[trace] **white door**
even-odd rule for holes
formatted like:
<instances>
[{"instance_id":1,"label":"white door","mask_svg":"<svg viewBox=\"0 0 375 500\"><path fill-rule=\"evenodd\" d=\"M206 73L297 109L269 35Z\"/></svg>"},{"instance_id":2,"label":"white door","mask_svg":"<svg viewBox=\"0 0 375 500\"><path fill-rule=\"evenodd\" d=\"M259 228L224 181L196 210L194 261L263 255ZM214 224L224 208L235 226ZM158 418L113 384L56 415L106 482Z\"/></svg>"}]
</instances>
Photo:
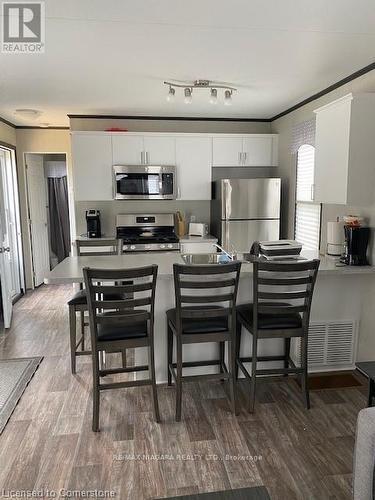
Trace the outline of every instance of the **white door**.
<instances>
[{"instance_id":1,"label":"white door","mask_svg":"<svg viewBox=\"0 0 375 500\"><path fill-rule=\"evenodd\" d=\"M9 213L8 208L8 202L5 167L5 160L3 155L0 155L0 269L1 289L4 320L4 327L9 328L11 324L12 312L12 297L13 293L12 286L12 268L9 233L9 224L8 217Z\"/></svg>"},{"instance_id":2,"label":"white door","mask_svg":"<svg viewBox=\"0 0 375 500\"><path fill-rule=\"evenodd\" d=\"M114 134L112 137L112 159L113 165L139 165L144 163L143 152L143 136L136 136L118 135Z\"/></svg>"},{"instance_id":3,"label":"white door","mask_svg":"<svg viewBox=\"0 0 375 500\"><path fill-rule=\"evenodd\" d=\"M44 173L43 156L36 154L26 154L27 178L28 196L29 208L33 268L34 276L34 286L38 286L43 283L44 278L50 271L49 243L48 238L47 203L46 183Z\"/></svg>"},{"instance_id":4,"label":"white door","mask_svg":"<svg viewBox=\"0 0 375 500\"><path fill-rule=\"evenodd\" d=\"M72 134L73 179L73 185L76 201L100 201L104 200L108 201L113 199L112 170L112 143L110 135L96 134Z\"/></svg>"},{"instance_id":5,"label":"white door","mask_svg":"<svg viewBox=\"0 0 375 500\"><path fill-rule=\"evenodd\" d=\"M244 163L245 166L253 166L258 167L267 166L271 166L274 164L273 159L273 137L268 135L263 136L249 137L244 137L243 141Z\"/></svg>"},{"instance_id":6,"label":"white door","mask_svg":"<svg viewBox=\"0 0 375 500\"><path fill-rule=\"evenodd\" d=\"M212 161L213 166L226 167L235 166L237 167L242 165L243 161L243 142L242 137L214 137L212 145L213 154Z\"/></svg>"},{"instance_id":7,"label":"white door","mask_svg":"<svg viewBox=\"0 0 375 500\"><path fill-rule=\"evenodd\" d=\"M191 136L187 137L176 137L176 144L177 183L179 187L179 199L184 200L211 200L211 159L212 155L211 146L211 139L208 137L198 137Z\"/></svg>"},{"instance_id":8,"label":"white door","mask_svg":"<svg viewBox=\"0 0 375 500\"><path fill-rule=\"evenodd\" d=\"M144 163L151 165L175 165L176 158L175 153L175 137L159 136L144 136L144 144L145 158Z\"/></svg>"}]
</instances>

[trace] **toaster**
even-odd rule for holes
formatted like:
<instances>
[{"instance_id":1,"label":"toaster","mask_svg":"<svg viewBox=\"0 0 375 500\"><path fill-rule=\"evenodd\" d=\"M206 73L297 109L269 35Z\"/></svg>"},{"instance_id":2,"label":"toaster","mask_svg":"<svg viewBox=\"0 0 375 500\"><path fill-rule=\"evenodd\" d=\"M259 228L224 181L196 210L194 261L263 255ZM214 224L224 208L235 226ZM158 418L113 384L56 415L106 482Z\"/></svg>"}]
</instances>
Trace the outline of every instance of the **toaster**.
<instances>
[{"instance_id":1,"label":"toaster","mask_svg":"<svg viewBox=\"0 0 375 500\"><path fill-rule=\"evenodd\" d=\"M207 233L207 225L203 223L189 223L189 230L188 234L191 236L200 236L202 237L206 235Z\"/></svg>"}]
</instances>

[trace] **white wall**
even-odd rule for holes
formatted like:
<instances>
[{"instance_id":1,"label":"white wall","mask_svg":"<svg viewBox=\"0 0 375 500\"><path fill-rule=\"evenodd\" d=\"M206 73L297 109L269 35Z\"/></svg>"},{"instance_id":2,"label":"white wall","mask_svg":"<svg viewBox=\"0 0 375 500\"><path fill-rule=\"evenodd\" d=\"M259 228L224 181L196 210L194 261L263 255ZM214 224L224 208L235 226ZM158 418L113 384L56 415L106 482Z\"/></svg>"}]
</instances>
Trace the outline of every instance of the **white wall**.
<instances>
[{"instance_id":1,"label":"white wall","mask_svg":"<svg viewBox=\"0 0 375 500\"><path fill-rule=\"evenodd\" d=\"M32 263L30 249L30 237L28 224L27 207L27 197L25 167L25 153L66 153L67 157L67 171L68 175L69 189L71 224L71 231L75 236L75 222L73 197L71 180L72 176L71 145L70 134L70 130L38 129L16 129L17 155L17 162L20 197L20 204L24 254L26 284L27 288L32 288Z\"/></svg>"},{"instance_id":2,"label":"white wall","mask_svg":"<svg viewBox=\"0 0 375 500\"><path fill-rule=\"evenodd\" d=\"M1 142L14 146L16 145L16 133L15 128L12 127L0 121L0 144Z\"/></svg>"},{"instance_id":3,"label":"white wall","mask_svg":"<svg viewBox=\"0 0 375 500\"><path fill-rule=\"evenodd\" d=\"M351 92L375 92L375 70L366 74L312 102L277 120L272 123L272 133L279 133L279 172L283 180L282 233L284 237L293 237L294 229L294 216L296 165L296 157L290 153L293 126L314 117L313 110ZM367 291L363 307L362 318L360 327L359 352L359 360L375 359L375 338L373 325L374 321L375 301L375 279L367 280ZM372 206L352 207L340 205L323 205L322 214L322 235L321 250L325 251L326 243L326 226L328 220L335 220L336 216L346 214L360 214L368 218L369 225L375 230L375 201ZM372 262L375 266L375 245L373 240L370 246ZM374 117L374 141L375 139L375 115Z\"/></svg>"}]
</instances>

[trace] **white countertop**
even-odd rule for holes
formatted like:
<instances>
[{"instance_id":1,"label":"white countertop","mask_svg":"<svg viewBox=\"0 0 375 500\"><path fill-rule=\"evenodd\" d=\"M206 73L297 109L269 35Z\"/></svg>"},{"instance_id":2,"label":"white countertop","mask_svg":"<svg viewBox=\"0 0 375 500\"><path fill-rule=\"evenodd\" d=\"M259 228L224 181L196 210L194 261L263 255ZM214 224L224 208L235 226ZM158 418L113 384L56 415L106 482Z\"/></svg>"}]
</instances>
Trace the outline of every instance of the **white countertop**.
<instances>
[{"instance_id":1,"label":"white countertop","mask_svg":"<svg viewBox=\"0 0 375 500\"><path fill-rule=\"evenodd\" d=\"M149 253L127 254L117 256L99 256L69 257L57 265L44 279L44 284L56 284L79 283L83 281L83 277L82 268L87 267L109 269L113 269L141 267L153 264L158 264L158 277L170 278L173 275L173 263L184 264L181 254L177 252L158 252L156 253ZM321 262L319 270L319 275L345 276L349 275L370 274L375 274L375 266L352 266L336 267L334 260L328 257L323 256L319 256ZM241 276L252 275L252 264L243 262L241 270ZM308 258L313 258L317 256L313 252L302 252Z\"/></svg>"},{"instance_id":2,"label":"white countertop","mask_svg":"<svg viewBox=\"0 0 375 500\"><path fill-rule=\"evenodd\" d=\"M219 240L214 236L210 235L200 236L196 236L188 235L189 234L182 236L179 237L179 242L182 243L209 243L211 242L215 243Z\"/></svg>"}]
</instances>

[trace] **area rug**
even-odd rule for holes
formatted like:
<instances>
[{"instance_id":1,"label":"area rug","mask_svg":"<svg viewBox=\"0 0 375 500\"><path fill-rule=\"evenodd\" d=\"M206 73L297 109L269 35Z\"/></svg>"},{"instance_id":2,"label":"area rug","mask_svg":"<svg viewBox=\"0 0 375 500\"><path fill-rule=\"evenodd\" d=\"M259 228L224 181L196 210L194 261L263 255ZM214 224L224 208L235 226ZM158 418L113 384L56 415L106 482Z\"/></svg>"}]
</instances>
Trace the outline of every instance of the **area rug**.
<instances>
[{"instance_id":1,"label":"area rug","mask_svg":"<svg viewBox=\"0 0 375 500\"><path fill-rule=\"evenodd\" d=\"M44 357L33 357L31 358L21 358L5 360L0 360L0 435L27 386Z\"/></svg>"},{"instance_id":2,"label":"area rug","mask_svg":"<svg viewBox=\"0 0 375 500\"><path fill-rule=\"evenodd\" d=\"M215 492L196 494L185 496L169 497L164 500L271 500L265 487L261 486L259 487L245 488Z\"/></svg>"}]
</instances>

